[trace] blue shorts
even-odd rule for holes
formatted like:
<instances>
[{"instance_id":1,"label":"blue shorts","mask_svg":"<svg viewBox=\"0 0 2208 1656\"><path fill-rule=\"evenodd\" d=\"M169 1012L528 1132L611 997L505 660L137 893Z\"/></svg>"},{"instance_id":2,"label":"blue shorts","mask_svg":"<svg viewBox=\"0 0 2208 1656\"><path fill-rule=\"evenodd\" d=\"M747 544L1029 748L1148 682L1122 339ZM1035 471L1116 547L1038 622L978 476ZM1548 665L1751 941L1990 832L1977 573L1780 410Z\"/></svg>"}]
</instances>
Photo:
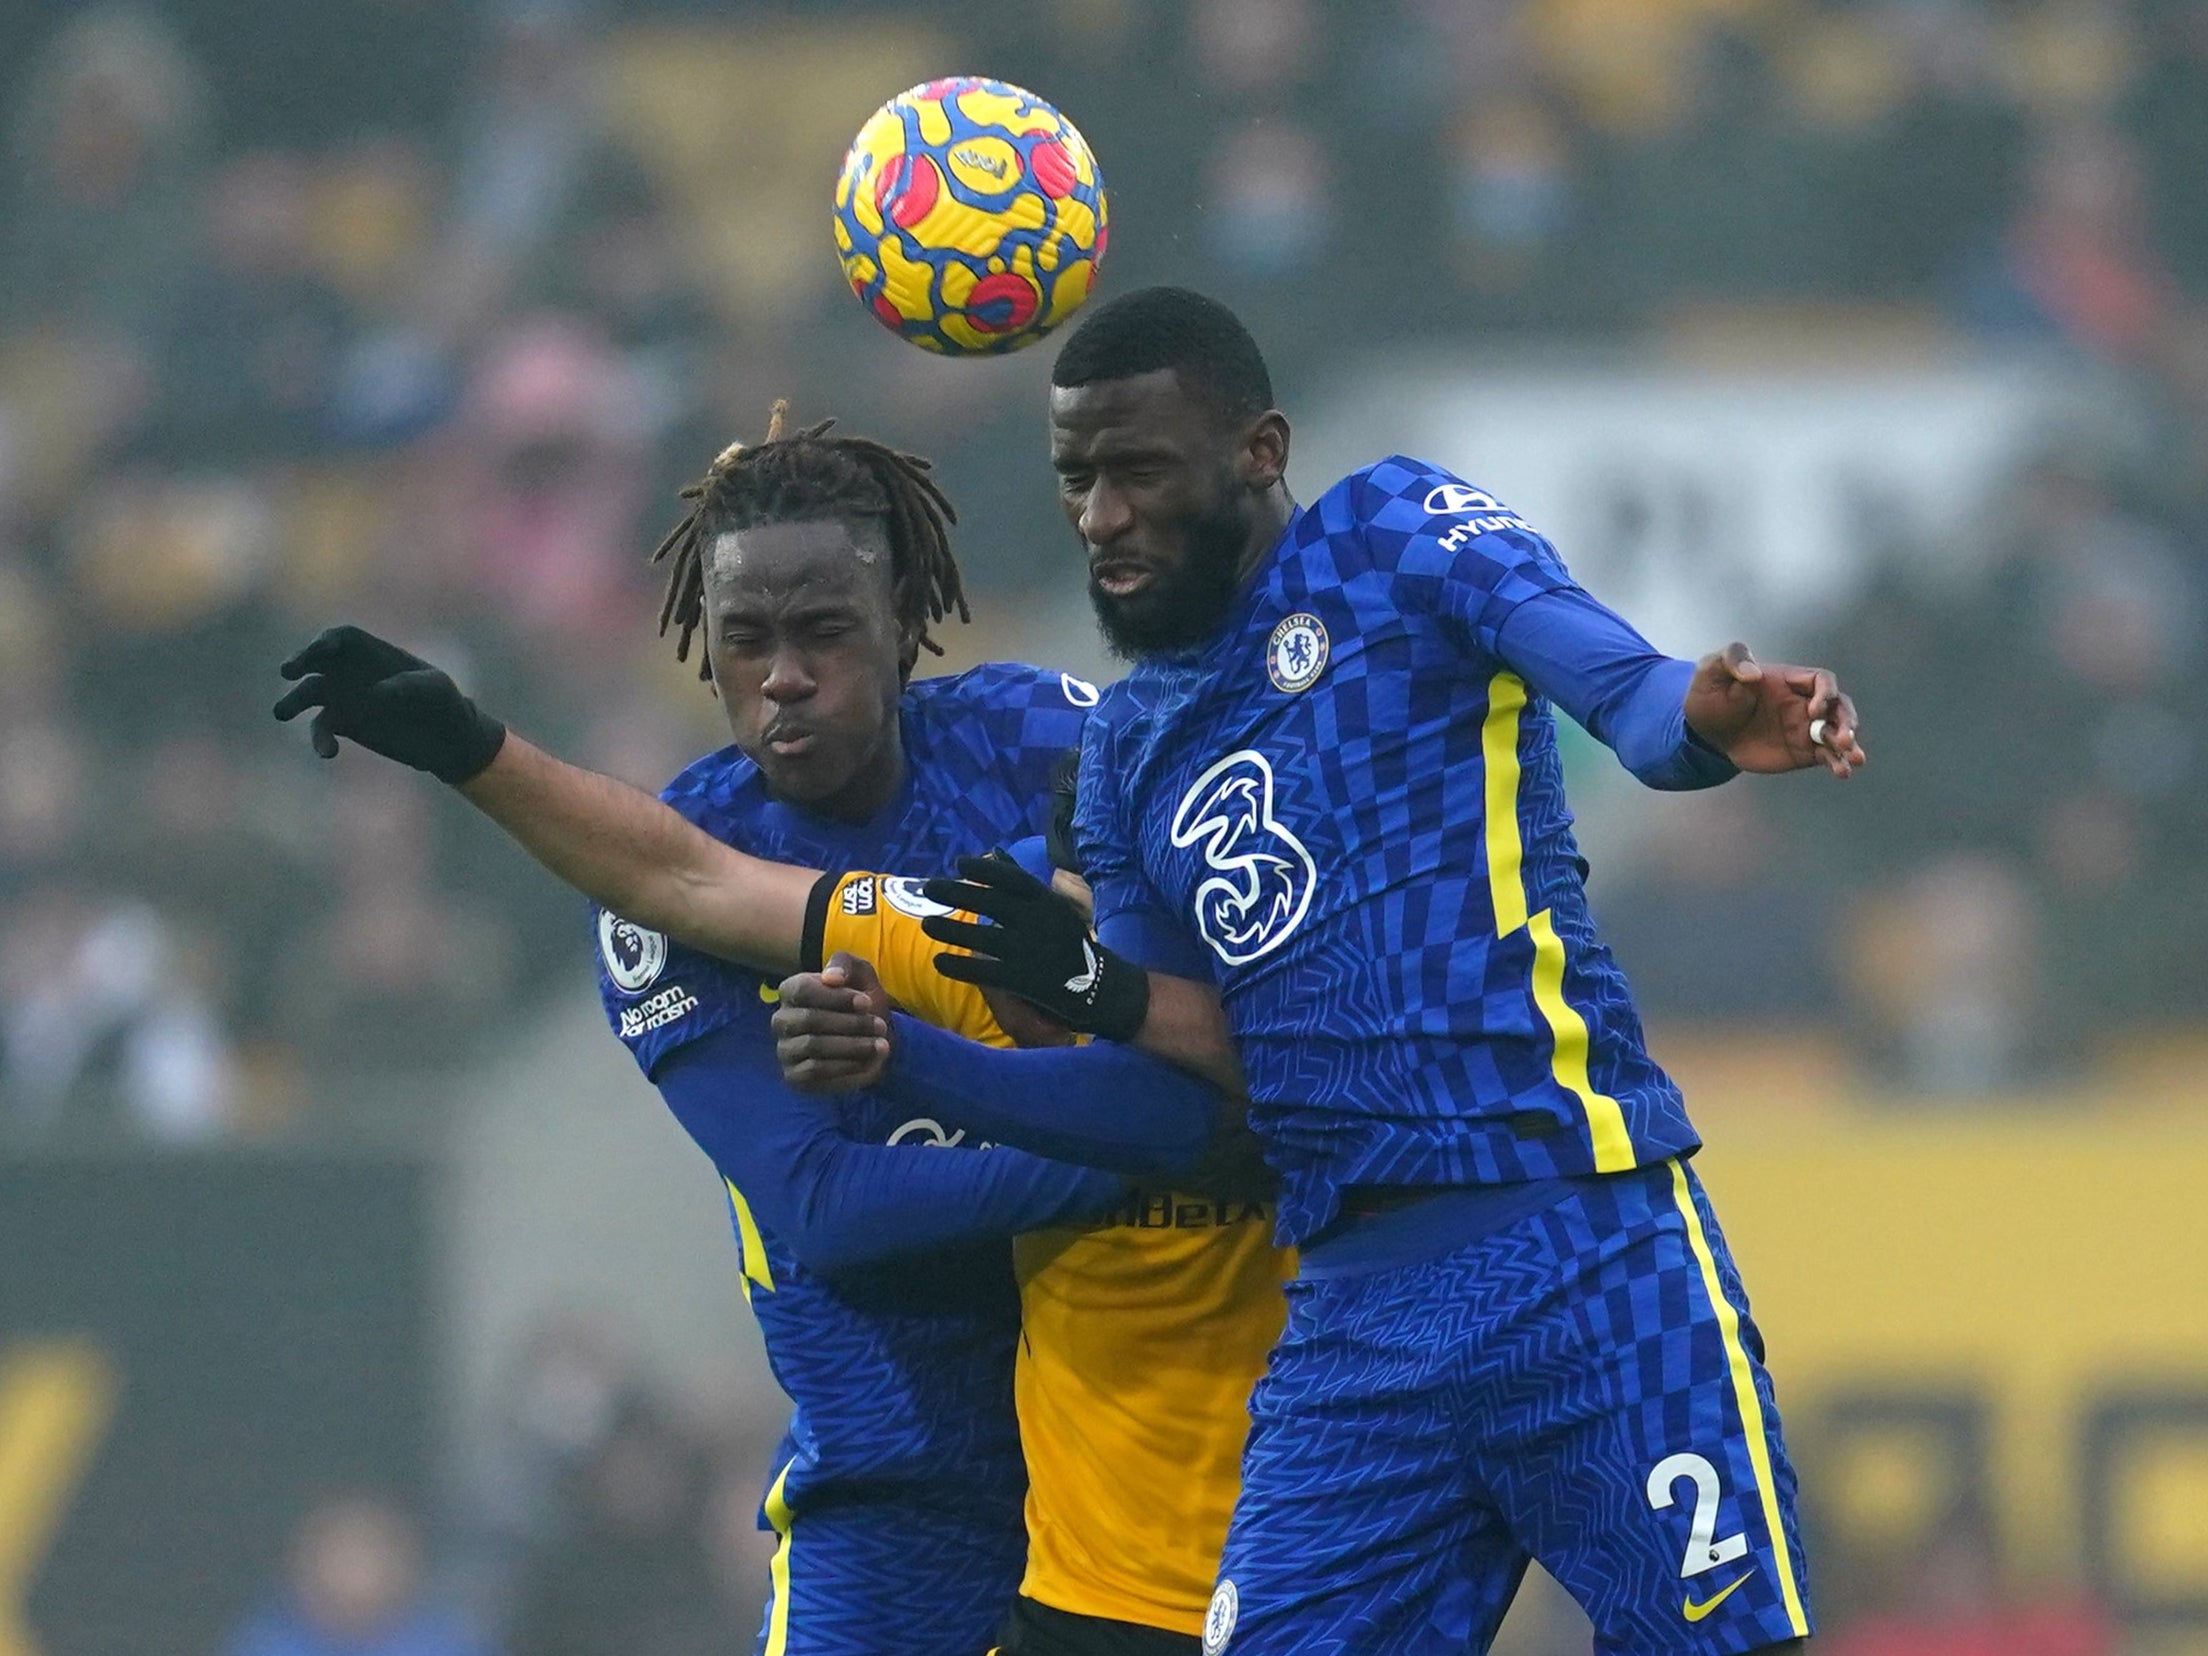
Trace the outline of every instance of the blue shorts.
<instances>
[{"instance_id":1,"label":"blue shorts","mask_svg":"<svg viewBox=\"0 0 2208 1656\"><path fill-rule=\"evenodd\" d=\"M766 1516L780 1538L770 1566L770 1593L755 1656L980 1656L990 1649L1017 1593L1025 1562L1025 1538L1016 1516L1010 1525L979 1523L974 1516L910 1503L868 1501L809 1508L792 1516L779 1507L779 1482L766 1501Z\"/></svg>"},{"instance_id":2,"label":"blue shorts","mask_svg":"<svg viewBox=\"0 0 2208 1656\"><path fill-rule=\"evenodd\" d=\"M1404 1656L1485 1651L1533 1557L1588 1611L1602 1656L1726 1656L1808 1635L1811 1629L1794 1494L1759 1336L1706 1196L1683 1161L1570 1184L1553 1204L1434 1256L1290 1283L1288 1327L1253 1395L1244 1477L1207 1626L1206 1656Z\"/></svg>"}]
</instances>

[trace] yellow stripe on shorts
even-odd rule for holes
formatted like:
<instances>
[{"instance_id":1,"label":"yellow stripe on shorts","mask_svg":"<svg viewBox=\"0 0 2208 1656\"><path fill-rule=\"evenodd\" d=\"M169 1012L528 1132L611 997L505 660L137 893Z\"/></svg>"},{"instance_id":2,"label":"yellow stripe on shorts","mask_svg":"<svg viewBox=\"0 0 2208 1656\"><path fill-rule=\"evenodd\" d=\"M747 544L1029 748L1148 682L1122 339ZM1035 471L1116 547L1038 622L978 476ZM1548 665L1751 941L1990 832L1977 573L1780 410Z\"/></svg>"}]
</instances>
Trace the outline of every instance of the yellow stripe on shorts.
<instances>
[{"instance_id":1,"label":"yellow stripe on shorts","mask_svg":"<svg viewBox=\"0 0 2208 1656\"><path fill-rule=\"evenodd\" d=\"M784 1486L795 1460L782 1467L764 1500L764 1513L780 1540L770 1563L770 1584L771 1604L763 1656L785 1656L788 1638L790 1569L794 1521L784 1495Z\"/></svg>"},{"instance_id":2,"label":"yellow stripe on shorts","mask_svg":"<svg viewBox=\"0 0 2208 1656\"><path fill-rule=\"evenodd\" d=\"M1669 1161L1674 1196L1718 1323L1739 1415L1757 1485L1775 1567L1791 1629L1796 1637L1808 1637L1809 1630L1783 1525L1760 1398L1756 1390L1751 1362L1741 1341L1739 1315L1723 1291L1717 1265L1692 1195L1684 1162L1676 1157Z\"/></svg>"}]
</instances>

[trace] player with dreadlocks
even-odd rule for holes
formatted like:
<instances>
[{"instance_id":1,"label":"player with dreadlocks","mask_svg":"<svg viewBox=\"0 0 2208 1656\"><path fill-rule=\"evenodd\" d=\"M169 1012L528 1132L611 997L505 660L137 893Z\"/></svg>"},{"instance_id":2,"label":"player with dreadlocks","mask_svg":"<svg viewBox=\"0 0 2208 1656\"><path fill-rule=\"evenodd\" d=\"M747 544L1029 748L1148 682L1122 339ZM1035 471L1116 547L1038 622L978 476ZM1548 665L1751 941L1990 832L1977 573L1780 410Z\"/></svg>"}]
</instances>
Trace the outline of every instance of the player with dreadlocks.
<instances>
[{"instance_id":1,"label":"player with dreadlocks","mask_svg":"<svg viewBox=\"0 0 2208 1656\"><path fill-rule=\"evenodd\" d=\"M892 609L912 634L913 647L901 664L908 677L921 649L942 654L926 629L955 611L961 621L970 620L949 535L957 513L931 475L931 462L861 437L824 440L836 421L827 418L784 441L788 402L776 401L763 446L729 445L700 481L680 493L697 504L662 541L651 561L673 560L659 622L660 634L677 627L677 659L686 661L693 636L705 615L705 557L719 530L801 515L825 496L840 503L842 513L880 519L892 550ZM701 654L700 678L711 682L710 662Z\"/></svg>"},{"instance_id":2,"label":"player with dreadlocks","mask_svg":"<svg viewBox=\"0 0 2208 1656\"><path fill-rule=\"evenodd\" d=\"M298 683L276 708L281 718L315 707L314 746L330 758L343 737L451 782L549 869L596 899L602 997L611 1024L727 1185L746 1291L795 1414L762 1508L778 1537L763 1654L980 1656L1023 1579L1025 1475L1011 1401L1019 1304L1005 1238L1044 1226L1084 1222L1122 1201L1122 1180L1015 1152L921 1154L947 1135L867 1102L836 1113L786 1087L769 1025L773 982L817 957L827 920L908 924L922 965L933 950L916 931L917 882L813 870L945 870L960 856L1043 834L1050 816L1051 774L1097 692L1064 673L1008 664L913 681L932 624L966 612L949 536L954 514L923 460L818 424L788 433L780 404L763 443L729 448L685 495L691 508L655 555L671 567L661 622L683 660L702 634L701 673L722 702L734 744L692 764L661 795L672 811L607 779L567 766L505 730L434 667L356 628L333 628L283 667ZM732 959L709 956L677 938L707 942Z\"/></svg>"}]
</instances>

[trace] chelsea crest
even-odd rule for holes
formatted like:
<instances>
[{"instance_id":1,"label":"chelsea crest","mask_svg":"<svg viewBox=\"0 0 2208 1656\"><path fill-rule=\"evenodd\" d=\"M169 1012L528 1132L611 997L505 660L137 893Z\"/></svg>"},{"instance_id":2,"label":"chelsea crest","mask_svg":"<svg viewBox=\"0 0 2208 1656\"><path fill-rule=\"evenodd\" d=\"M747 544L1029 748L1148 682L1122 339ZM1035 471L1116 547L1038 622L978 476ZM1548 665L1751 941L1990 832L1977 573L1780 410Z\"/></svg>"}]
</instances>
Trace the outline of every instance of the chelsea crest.
<instances>
[{"instance_id":1,"label":"chelsea crest","mask_svg":"<svg viewBox=\"0 0 2208 1656\"><path fill-rule=\"evenodd\" d=\"M1277 689L1290 694L1302 692L1317 680L1327 664L1330 646L1328 634L1321 620L1307 612L1298 612L1282 620L1272 632L1267 651L1267 666L1270 679Z\"/></svg>"}]
</instances>

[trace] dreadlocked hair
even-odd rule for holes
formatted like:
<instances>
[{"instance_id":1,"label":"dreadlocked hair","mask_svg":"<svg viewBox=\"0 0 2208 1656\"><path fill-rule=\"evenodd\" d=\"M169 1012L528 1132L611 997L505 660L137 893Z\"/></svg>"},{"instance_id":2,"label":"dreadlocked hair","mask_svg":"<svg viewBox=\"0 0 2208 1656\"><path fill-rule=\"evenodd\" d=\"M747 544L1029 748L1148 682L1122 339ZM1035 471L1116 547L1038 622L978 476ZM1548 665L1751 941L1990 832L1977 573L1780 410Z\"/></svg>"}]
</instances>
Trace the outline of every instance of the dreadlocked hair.
<instances>
[{"instance_id":1,"label":"dreadlocked hair","mask_svg":"<svg viewBox=\"0 0 2208 1656\"><path fill-rule=\"evenodd\" d=\"M651 562L671 565L658 631L677 629L676 659L687 662L692 641L704 620L704 561L721 534L768 523L846 518L882 523L891 554L893 612L906 639L899 670L908 678L921 648L942 655L928 629L954 612L961 623L971 620L949 536L957 514L932 475L932 462L863 437L831 435L832 417L786 435L787 400L774 402L765 439L755 446L734 442L715 459L702 479L680 491L691 507L655 550ZM698 676L711 681L710 655L702 650Z\"/></svg>"}]
</instances>

